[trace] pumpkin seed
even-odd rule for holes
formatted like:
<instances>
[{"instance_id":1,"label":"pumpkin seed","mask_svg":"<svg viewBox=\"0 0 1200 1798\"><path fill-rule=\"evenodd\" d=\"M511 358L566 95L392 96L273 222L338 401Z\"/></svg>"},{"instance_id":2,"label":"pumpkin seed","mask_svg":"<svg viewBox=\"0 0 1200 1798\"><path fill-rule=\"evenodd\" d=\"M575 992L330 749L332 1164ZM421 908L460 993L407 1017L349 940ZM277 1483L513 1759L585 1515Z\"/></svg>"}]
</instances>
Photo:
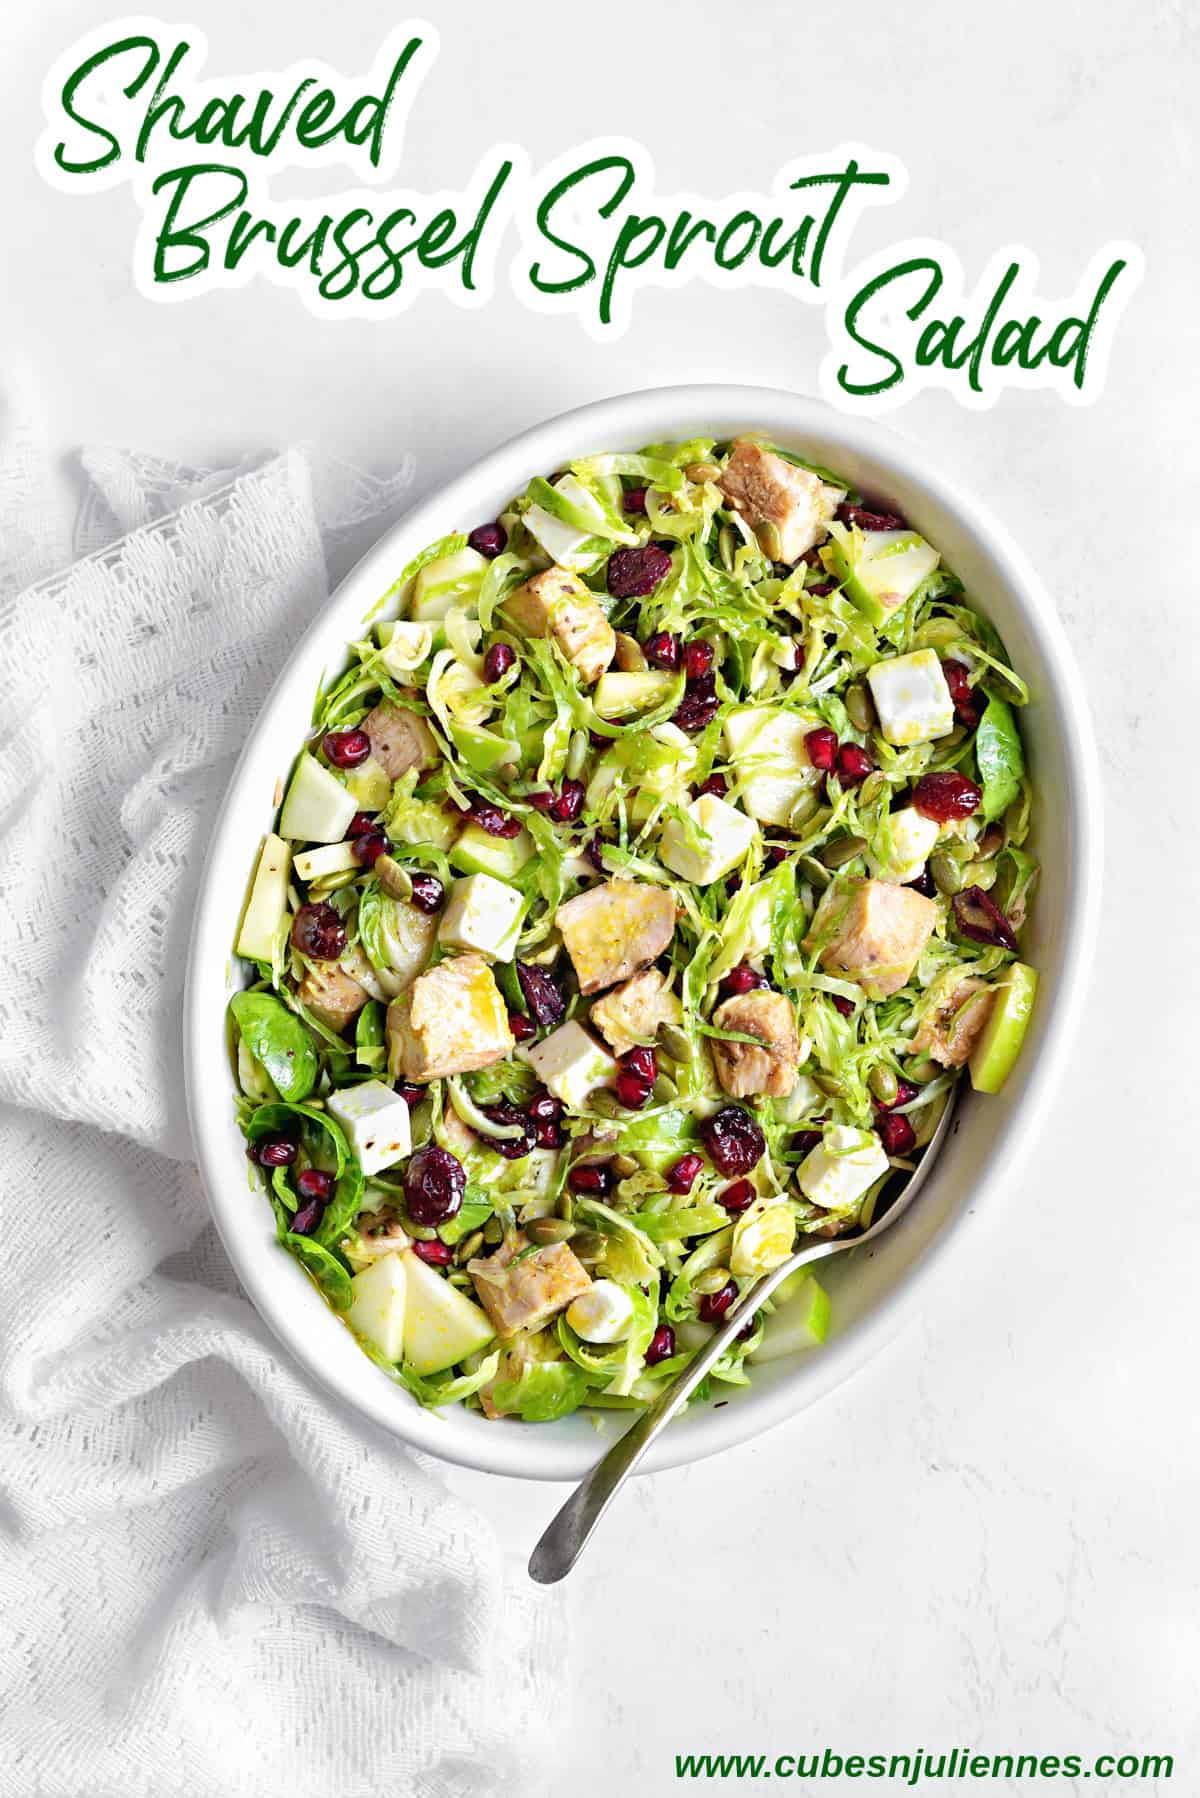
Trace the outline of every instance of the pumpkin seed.
<instances>
[{"instance_id":1,"label":"pumpkin seed","mask_svg":"<svg viewBox=\"0 0 1200 1798\"><path fill-rule=\"evenodd\" d=\"M860 803L868 805L874 804L884 796L889 789L889 783L886 776L878 770L867 777L860 790Z\"/></svg>"},{"instance_id":2,"label":"pumpkin seed","mask_svg":"<svg viewBox=\"0 0 1200 1798\"><path fill-rule=\"evenodd\" d=\"M456 1251L456 1257L460 1264L464 1264L475 1257L484 1242L483 1230L478 1230L462 1240Z\"/></svg>"},{"instance_id":3,"label":"pumpkin seed","mask_svg":"<svg viewBox=\"0 0 1200 1798\"><path fill-rule=\"evenodd\" d=\"M868 1085L875 1098L885 1105L890 1105L895 1102L898 1092L898 1080L892 1069L883 1064L877 1064L871 1071L868 1077Z\"/></svg>"},{"instance_id":4,"label":"pumpkin seed","mask_svg":"<svg viewBox=\"0 0 1200 1798\"><path fill-rule=\"evenodd\" d=\"M378 857L374 865L374 871L381 885L390 897L402 902L408 902L411 898L413 888L411 878L407 870L391 856L386 854Z\"/></svg>"},{"instance_id":5,"label":"pumpkin seed","mask_svg":"<svg viewBox=\"0 0 1200 1798\"><path fill-rule=\"evenodd\" d=\"M787 828L797 830L814 815L820 804L819 795L811 789L800 794L789 813Z\"/></svg>"},{"instance_id":6,"label":"pumpkin seed","mask_svg":"<svg viewBox=\"0 0 1200 1798\"><path fill-rule=\"evenodd\" d=\"M817 858L826 869L832 870L842 867L860 855L867 846L866 839L860 836L847 836L837 838L823 845L817 852Z\"/></svg>"},{"instance_id":7,"label":"pumpkin seed","mask_svg":"<svg viewBox=\"0 0 1200 1798\"><path fill-rule=\"evenodd\" d=\"M822 1093L829 1097L836 1098L844 1096L845 1092L844 1082L838 1077L824 1072L819 1072L812 1076L813 1082Z\"/></svg>"},{"instance_id":8,"label":"pumpkin seed","mask_svg":"<svg viewBox=\"0 0 1200 1798\"><path fill-rule=\"evenodd\" d=\"M876 714L874 705L868 689L864 682L854 682L846 690L842 699L848 716L857 730L865 733L871 730L876 721Z\"/></svg>"},{"instance_id":9,"label":"pumpkin seed","mask_svg":"<svg viewBox=\"0 0 1200 1798\"><path fill-rule=\"evenodd\" d=\"M617 668L623 672L644 672L648 666L646 658L639 643L636 639L624 632L616 632L615 660Z\"/></svg>"},{"instance_id":10,"label":"pumpkin seed","mask_svg":"<svg viewBox=\"0 0 1200 1798\"><path fill-rule=\"evenodd\" d=\"M725 572L732 573L738 542L737 534L731 525L722 526L718 539L718 555Z\"/></svg>"},{"instance_id":11,"label":"pumpkin seed","mask_svg":"<svg viewBox=\"0 0 1200 1798\"><path fill-rule=\"evenodd\" d=\"M557 1215L566 1221L573 1221L575 1214L575 1206L573 1197L569 1191L564 1189L557 1201Z\"/></svg>"},{"instance_id":12,"label":"pumpkin seed","mask_svg":"<svg viewBox=\"0 0 1200 1798\"><path fill-rule=\"evenodd\" d=\"M712 1295L722 1290L731 1278L729 1268L716 1266L699 1275L692 1285L693 1291L705 1296Z\"/></svg>"},{"instance_id":13,"label":"pumpkin seed","mask_svg":"<svg viewBox=\"0 0 1200 1798\"><path fill-rule=\"evenodd\" d=\"M683 1030L672 1024L667 1024L661 1027L660 1035L662 1045L667 1055L676 1062L690 1062L692 1054L692 1045Z\"/></svg>"},{"instance_id":14,"label":"pumpkin seed","mask_svg":"<svg viewBox=\"0 0 1200 1798\"><path fill-rule=\"evenodd\" d=\"M960 892L966 884L965 871L953 854L939 850L932 855L929 865L931 874L938 891L944 895L951 896Z\"/></svg>"},{"instance_id":15,"label":"pumpkin seed","mask_svg":"<svg viewBox=\"0 0 1200 1798\"><path fill-rule=\"evenodd\" d=\"M633 1156L623 1153L614 1156L611 1165L616 1174L623 1178L638 1172L641 1164Z\"/></svg>"},{"instance_id":16,"label":"pumpkin seed","mask_svg":"<svg viewBox=\"0 0 1200 1798\"><path fill-rule=\"evenodd\" d=\"M914 1083L920 1085L927 1085L943 1071L930 1057L922 1056L908 1060L904 1067L906 1077Z\"/></svg>"},{"instance_id":17,"label":"pumpkin seed","mask_svg":"<svg viewBox=\"0 0 1200 1798\"><path fill-rule=\"evenodd\" d=\"M607 1239L602 1233L583 1230L572 1238L572 1250L579 1260L586 1263L593 1263L603 1258L607 1251L608 1244Z\"/></svg>"},{"instance_id":18,"label":"pumpkin seed","mask_svg":"<svg viewBox=\"0 0 1200 1798\"><path fill-rule=\"evenodd\" d=\"M695 483L714 482L719 478L721 471L718 466L710 462L696 462L686 466L684 471L688 479Z\"/></svg>"},{"instance_id":19,"label":"pumpkin seed","mask_svg":"<svg viewBox=\"0 0 1200 1798\"><path fill-rule=\"evenodd\" d=\"M765 555L773 562L783 561L783 546L781 533L776 525L770 521L765 521L758 526L757 535L759 543Z\"/></svg>"},{"instance_id":20,"label":"pumpkin seed","mask_svg":"<svg viewBox=\"0 0 1200 1798\"><path fill-rule=\"evenodd\" d=\"M530 1241L540 1244L551 1244L568 1241L576 1234L577 1227L573 1222L551 1217L541 1217L531 1220L525 1227L525 1233Z\"/></svg>"},{"instance_id":21,"label":"pumpkin seed","mask_svg":"<svg viewBox=\"0 0 1200 1798\"><path fill-rule=\"evenodd\" d=\"M404 1227L408 1234L416 1240L430 1242L438 1239L436 1229L417 1225L406 1218Z\"/></svg>"},{"instance_id":22,"label":"pumpkin seed","mask_svg":"<svg viewBox=\"0 0 1200 1798\"><path fill-rule=\"evenodd\" d=\"M497 1245L503 1240L503 1226L500 1219L496 1217L488 1218L483 1228L483 1235L486 1242L492 1245Z\"/></svg>"}]
</instances>

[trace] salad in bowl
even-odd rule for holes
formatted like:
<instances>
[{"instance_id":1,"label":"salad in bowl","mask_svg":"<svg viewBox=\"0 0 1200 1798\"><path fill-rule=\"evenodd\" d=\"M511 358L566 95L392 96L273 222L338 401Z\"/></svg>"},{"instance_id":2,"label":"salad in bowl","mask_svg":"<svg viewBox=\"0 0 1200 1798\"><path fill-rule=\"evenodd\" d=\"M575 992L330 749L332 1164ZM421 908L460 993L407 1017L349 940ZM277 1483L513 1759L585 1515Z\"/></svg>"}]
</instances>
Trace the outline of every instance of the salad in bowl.
<instances>
[{"instance_id":1,"label":"salad in bowl","mask_svg":"<svg viewBox=\"0 0 1200 1798\"><path fill-rule=\"evenodd\" d=\"M1026 845L1033 801L1016 717L1028 694L995 632L933 545L891 509L793 451L748 434L591 455L535 476L501 513L428 545L379 598L338 677L326 682L252 874L235 946L247 980L228 1008L240 1127L284 1249L297 1258L369 1356L425 1406L465 1405L489 1417L548 1422L578 1409L638 1408L679 1370L752 1281L788 1258L800 1236L861 1230L904 1184L959 1078L996 1093L1017 1057L1038 983L1019 946L1038 871ZM714 1369L700 1397L753 1380L755 1365L819 1344L829 1324L829 1295L807 1271L786 1284Z\"/></svg>"}]
</instances>

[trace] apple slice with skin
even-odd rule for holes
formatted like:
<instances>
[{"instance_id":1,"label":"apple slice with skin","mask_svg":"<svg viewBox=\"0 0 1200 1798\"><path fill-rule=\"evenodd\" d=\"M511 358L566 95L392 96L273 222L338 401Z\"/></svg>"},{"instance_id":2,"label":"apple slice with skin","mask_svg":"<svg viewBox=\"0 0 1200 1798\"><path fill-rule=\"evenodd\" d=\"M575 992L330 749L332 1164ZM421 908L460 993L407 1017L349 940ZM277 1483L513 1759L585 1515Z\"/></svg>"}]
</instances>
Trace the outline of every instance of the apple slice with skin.
<instances>
[{"instance_id":1,"label":"apple slice with skin","mask_svg":"<svg viewBox=\"0 0 1200 1798\"><path fill-rule=\"evenodd\" d=\"M403 1262L407 1292L404 1325L403 1357L406 1366L422 1377L443 1371L486 1346L494 1337L493 1327L481 1308L409 1250L398 1258Z\"/></svg>"},{"instance_id":2,"label":"apple slice with skin","mask_svg":"<svg viewBox=\"0 0 1200 1798\"><path fill-rule=\"evenodd\" d=\"M819 1345L827 1336L830 1319L830 1300L827 1292L806 1269L800 1269L780 1285L776 1297L783 1298L765 1324L763 1338L750 1357L754 1364L769 1362Z\"/></svg>"},{"instance_id":3,"label":"apple slice with skin","mask_svg":"<svg viewBox=\"0 0 1200 1798\"><path fill-rule=\"evenodd\" d=\"M1038 972L1028 965L1018 962L1009 967L1003 983L998 987L989 1016L970 1059L970 1074L974 1090L994 1095L1001 1090L1020 1052L1035 999L1038 985Z\"/></svg>"},{"instance_id":4,"label":"apple slice with skin","mask_svg":"<svg viewBox=\"0 0 1200 1798\"><path fill-rule=\"evenodd\" d=\"M353 1330L369 1342L389 1361L399 1361L402 1355L407 1309L407 1278L403 1262L410 1258L397 1253L390 1253L381 1257L355 1276L350 1283L354 1297L346 1318Z\"/></svg>"}]
</instances>

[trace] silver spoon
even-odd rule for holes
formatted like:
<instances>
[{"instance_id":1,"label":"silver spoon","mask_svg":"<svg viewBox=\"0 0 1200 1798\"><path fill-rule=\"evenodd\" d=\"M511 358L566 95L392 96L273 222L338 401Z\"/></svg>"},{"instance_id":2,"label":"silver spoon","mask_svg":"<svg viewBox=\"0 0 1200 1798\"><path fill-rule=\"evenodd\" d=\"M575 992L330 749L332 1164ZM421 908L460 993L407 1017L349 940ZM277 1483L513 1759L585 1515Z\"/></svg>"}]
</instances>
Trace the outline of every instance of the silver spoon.
<instances>
[{"instance_id":1,"label":"silver spoon","mask_svg":"<svg viewBox=\"0 0 1200 1798\"><path fill-rule=\"evenodd\" d=\"M571 1570L621 1486L729 1345L781 1283L797 1269L877 1239L908 1209L928 1175L949 1128L958 1092L957 1084L950 1089L943 1113L916 1169L884 1214L861 1234L816 1242L810 1241L746 1291L724 1321L690 1363L660 1394L594 1467L554 1517L534 1549L529 1562L530 1576L540 1584L559 1582Z\"/></svg>"}]
</instances>

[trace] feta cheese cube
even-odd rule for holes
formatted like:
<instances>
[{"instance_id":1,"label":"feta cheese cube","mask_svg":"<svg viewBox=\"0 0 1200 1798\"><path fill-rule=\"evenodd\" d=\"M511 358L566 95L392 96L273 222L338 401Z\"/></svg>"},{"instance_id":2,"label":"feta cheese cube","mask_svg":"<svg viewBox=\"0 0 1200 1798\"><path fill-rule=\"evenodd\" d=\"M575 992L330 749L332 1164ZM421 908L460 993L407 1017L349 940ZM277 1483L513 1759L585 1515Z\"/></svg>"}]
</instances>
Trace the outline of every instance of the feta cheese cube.
<instances>
[{"instance_id":1,"label":"feta cheese cube","mask_svg":"<svg viewBox=\"0 0 1200 1798\"><path fill-rule=\"evenodd\" d=\"M739 795L746 811L757 820L786 826L798 799L819 777L808 756L805 738L821 722L816 716L768 706L743 707L729 715L724 724L724 732L737 779Z\"/></svg>"},{"instance_id":2,"label":"feta cheese cube","mask_svg":"<svg viewBox=\"0 0 1200 1798\"><path fill-rule=\"evenodd\" d=\"M525 897L509 884L485 873L477 873L455 880L438 929L438 940L445 945L465 950L475 950L493 959L510 960L525 908Z\"/></svg>"},{"instance_id":3,"label":"feta cheese cube","mask_svg":"<svg viewBox=\"0 0 1200 1798\"><path fill-rule=\"evenodd\" d=\"M525 525L551 560L563 567L575 570L590 568L599 558L599 552L583 548L596 534L605 532L603 513L593 497L574 475L566 474L557 482L557 491L586 514L596 518L596 532L587 532L558 518L539 505L531 505L524 515Z\"/></svg>"},{"instance_id":4,"label":"feta cheese cube","mask_svg":"<svg viewBox=\"0 0 1200 1798\"><path fill-rule=\"evenodd\" d=\"M825 1129L821 1143L811 1150L797 1170L797 1182L805 1196L813 1203L833 1212L851 1211L889 1166L888 1158L876 1133L851 1126L835 1125Z\"/></svg>"},{"instance_id":5,"label":"feta cheese cube","mask_svg":"<svg viewBox=\"0 0 1200 1798\"><path fill-rule=\"evenodd\" d=\"M412 1152L409 1107L399 1094L381 1081L373 1080L360 1085L331 1092L326 1101L326 1109L342 1127L352 1150L365 1175L369 1176L397 1162Z\"/></svg>"},{"instance_id":6,"label":"feta cheese cube","mask_svg":"<svg viewBox=\"0 0 1200 1798\"><path fill-rule=\"evenodd\" d=\"M351 1279L352 1303L346 1315L351 1328L373 1345L388 1362L397 1362L402 1358L406 1304L406 1269L401 1254L390 1253L375 1261Z\"/></svg>"},{"instance_id":7,"label":"feta cheese cube","mask_svg":"<svg viewBox=\"0 0 1200 1798\"><path fill-rule=\"evenodd\" d=\"M588 1290L573 1300L567 1309L566 1320L571 1329L583 1340L597 1344L612 1344L626 1339L632 1326L634 1311L633 1302L623 1287L608 1279L593 1280Z\"/></svg>"},{"instance_id":8,"label":"feta cheese cube","mask_svg":"<svg viewBox=\"0 0 1200 1798\"><path fill-rule=\"evenodd\" d=\"M597 1087L614 1081L618 1070L616 1061L587 1030L572 1019L552 1032L540 1042L521 1052L522 1057L552 1094L570 1110L579 1111L583 1109L589 1096Z\"/></svg>"},{"instance_id":9,"label":"feta cheese cube","mask_svg":"<svg viewBox=\"0 0 1200 1798\"><path fill-rule=\"evenodd\" d=\"M895 746L907 746L936 739L949 733L954 725L953 701L936 652L931 649L923 649L904 656L892 658L877 663L866 672L884 738Z\"/></svg>"},{"instance_id":10,"label":"feta cheese cube","mask_svg":"<svg viewBox=\"0 0 1200 1798\"><path fill-rule=\"evenodd\" d=\"M698 885L707 885L729 873L745 856L755 838L757 828L753 819L716 795L703 794L685 809L693 827L689 831L675 818L668 820L660 837L659 856L662 863L685 880Z\"/></svg>"},{"instance_id":11,"label":"feta cheese cube","mask_svg":"<svg viewBox=\"0 0 1200 1798\"><path fill-rule=\"evenodd\" d=\"M886 816L871 842L866 858L872 875L897 884L906 885L918 879L923 871L926 859L938 841L940 827L937 821L928 818L909 805Z\"/></svg>"}]
</instances>

